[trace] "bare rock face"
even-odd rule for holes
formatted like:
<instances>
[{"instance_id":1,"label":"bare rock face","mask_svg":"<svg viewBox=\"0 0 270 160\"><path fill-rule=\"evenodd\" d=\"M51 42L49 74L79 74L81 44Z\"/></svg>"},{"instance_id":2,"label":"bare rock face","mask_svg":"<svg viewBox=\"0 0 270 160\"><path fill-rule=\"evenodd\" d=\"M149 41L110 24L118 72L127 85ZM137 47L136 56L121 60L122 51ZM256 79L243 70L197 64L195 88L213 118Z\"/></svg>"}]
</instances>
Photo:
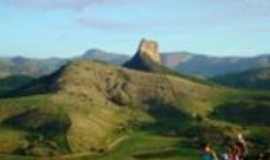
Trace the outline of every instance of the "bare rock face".
<instances>
[{"instance_id":1,"label":"bare rock face","mask_svg":"<svg viewBox=\"0 0 270 160\"><path fill-rule=\"evenodd\" d=\"M137 70L152 72L154 71L155 73L161 66L161 57L159 51L159 46L157 42L150 40L143 39L140 43L137 51L135 55L128 61L124 64L124 67Z\"/></svg>"},{"instance_id":2,"label":"bare rock face","mask_svg":"<svg viewBox=\"0 0 270 160\"><path fill-rule=\"evenodd\" d=\"M159 51L159 46L157 42L150 40L143 39L140 43L137 53L138 54L142 57L147 57L151 59L152 61L160 64L161 63L161 59Z\"/></svg>"}]
</instances>

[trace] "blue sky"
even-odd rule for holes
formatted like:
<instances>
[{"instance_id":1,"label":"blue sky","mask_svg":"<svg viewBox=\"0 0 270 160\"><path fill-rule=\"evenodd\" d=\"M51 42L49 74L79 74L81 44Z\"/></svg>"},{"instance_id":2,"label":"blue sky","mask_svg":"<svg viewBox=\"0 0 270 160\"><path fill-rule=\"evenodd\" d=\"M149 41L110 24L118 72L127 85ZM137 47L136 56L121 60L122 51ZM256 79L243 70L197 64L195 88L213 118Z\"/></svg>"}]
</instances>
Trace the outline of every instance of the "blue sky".
<instances>
[{"instance_id":1,"label":"blue sky","mask_svg":"<svg viewBox=\"0 0 270 160\"><path fill-rule=\"evenodd\" d=\"M251 56L259 54L270 53L270 0L0 0L0 56L8 56L21 55L29 57L69 57L82 54L86 50L90 48L100 48L109 51L127 54L133 54L136 50L139 41L142 37L153 39L158 41L162 51L187 51L219 56L237 55L238 56Z\"/></svg>"}]
</instances>

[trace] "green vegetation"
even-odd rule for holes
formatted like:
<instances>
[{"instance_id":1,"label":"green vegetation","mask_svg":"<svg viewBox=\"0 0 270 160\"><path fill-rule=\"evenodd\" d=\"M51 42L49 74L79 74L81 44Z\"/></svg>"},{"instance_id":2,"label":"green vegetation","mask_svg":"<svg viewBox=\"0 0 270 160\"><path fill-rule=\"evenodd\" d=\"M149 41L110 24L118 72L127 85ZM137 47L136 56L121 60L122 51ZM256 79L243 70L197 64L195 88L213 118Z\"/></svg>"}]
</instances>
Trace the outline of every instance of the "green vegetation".
<instances>
[{"instance_id":1,"label":"green vegetation","mask_svg":"<svg viewBox=\"0 0 270 160\"><path fill-rule=\"evenodd\" d=\"M124 142L107 155L98 156L98 157L95 156L91 159L102 160L125 159L141 159L150 160L148 159L155 160L159 159L174 160L199 160L199 155L198 151L193 148L189 147L185 145L184 139L173 137L169 137L156 135L143 132L137 132L131 134L129 139Z\"/></svg>"},{"instance_id":2,"label":"green vegetation","mask_svg":"<svg viewBox=\"0 0 270 160\"><path fill-rule=\"evenodd\" d=\"M25 85L28 83L30 83L33 79L32 77L20 75L16 75L18 76L12 76L0 79L0 95L5 93L8 92L9 92Z\"/></svg>"},{"instance_id":3,"label":"green vegetation","mask_svg":"<svg viewBox=\"0 0 270 160\"><path fill-rule=\"evenodd\" d=\"M269 132L269 121L267 117L270 105L270 92L252 92L230 89L198 82L168 74L140 72L133 70L124 69L120 67L98 62L78 61L64 67L54 74L34 81L14 92L11 97L0 98L0 153L12 156L1 157L8 159L30 159L43 156L53 159L64 159L79 160L83 159L96 160L128 159L157 160L199 160L199 150L202 143L211 142L220 152L229 142L234 140L236 133L241 132L250 139L250 143L255 147L250 149L251 154L257 154L256 147L264 150L265 146L269 146L270 142L267 136ZM262 117L254 116L254 112L261 115ZM26 157L15 157L11 155L21 155Z\"/></svg>"},{"instance_id":4,"label":"green vegetation","mask_svg":"<svg viewBox=\"0 0 270 160\"><path fill-rule=\"evenodd\" d=\"M232 87L239 88L252 89L269 90L270 88L270 68L268 67L266 68L258 68L249 70L244 72L228 74L222 76L218 76L211 79L213 81L220 84Z\"/></svg>"}]
</instances>

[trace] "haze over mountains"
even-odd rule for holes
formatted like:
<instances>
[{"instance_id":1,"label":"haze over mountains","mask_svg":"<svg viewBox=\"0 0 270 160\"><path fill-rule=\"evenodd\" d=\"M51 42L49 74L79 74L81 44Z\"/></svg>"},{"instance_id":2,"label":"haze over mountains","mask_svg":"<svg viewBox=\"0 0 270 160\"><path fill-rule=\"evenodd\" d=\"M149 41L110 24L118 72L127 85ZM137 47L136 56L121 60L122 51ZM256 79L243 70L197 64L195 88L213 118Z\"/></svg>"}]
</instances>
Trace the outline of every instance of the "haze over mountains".
<instances>
[{"instance_id":1,"label":"haze over mountains","mask_svg":"<svg viewBox=\"0 0 270 160\"><path fill-rule=\"evenodd\" d=\"M45 75L48 75L54 72L64 65L71 61L78 60L97 60L116 65L120 65L124 64L125 67L152 72L167 73L195 80L204 79L209 79L216 83L217 83L231 87L255 89L268 89L267 84L270 84L270 79L265 79L261 80L256 72L263 73L268 72L268 68L270 67L270 55L265 54L253 57L217 57L191 53L187 52L171 52L159 54L159 45L155 42L148 42L147 40L143 40L140 45L137 52L132 58L125 54L108 52L100 49L90 49L80 56L74 57L67 59L58 58L38 59L19 57L20 56L9 58L0 58L0 85L0 94L24 85L35 79ZM149 55L151 59L154 59L154 61L149 60ZM147 50L146 48L151 48L151 51ZM147 55L143 53L148 53L152 53Z\"/></svg>"},{"instance_id":2,"label":"haze over mountains","mask_svg":"<svg viewBox=\"0 0 270 160\"><path fill-rule=\"evenodd\" d=\"M6 58L0 58L0 69L1 67L0 74L0 78L16 75L23 75L35 77L40 77L40 76L48 74L57 69L67 61L65 59L55 58L41 59L37 59L27 58L20 56L16 56L18 57Z\"/></svg>"},{"instance_id":3,"label":"haze over mountains","mask_svg":"<svg viewBox=\"0 0 270 160\"><path fill-rule=\"evenodd\" d=\"M203 77L211 77L218 76L230 73L234 73L241 72L251 69L258 68L262 68L266 67L270 65L270 55L265 54L263 55L252 57L217 57L197 54L186 52L171 52L167 53L161 53L161 63L166 66L180 73L181 73ZM36 77L50 73L51 73L57 69L68 61L67 59L56 58L42 59L32 59L21 57L16 57L12 58L0 58L0 77L8 77L6 76L21 74ZM107 52L103 50L97 49L90 49L81 56L74 58L85 59L94 59L99 60L118 65L122 64L128 60L130 56L123 54Z\"/></svg>"},{"instance_id":4,"label":"haze over mountains","mask_svg":"<svg viewBox=\"0 0 270 160\"><path fill-rule=\"evenodd\" d=\"M270 62L270 55L262 55L254 57L217 57L201 55L196 54L188 53L185 52L181 54L181 51L180 53L170 54L163 57L164 59L163 63L168 66L169 66L178 71L181 72L188 74L198 75L206 77L212 77L229 73L235 73L245 71L254 68L260 68L264 67L269 66ZM178 59L178 63L174 62L174 65L171 66L171 62L173 61L177 61Z\"/></svg>"},{"instance_id":5,"label":"haze over mountains","mask_svg":"<svg viewBox=\"0 0 270 160\"><path fill-rule=\"evenodd\" d=\"M90 49L87 51L80 57L78 58L85 59L92 59L104 61L112 64L116 64L121 65L129 59L130 57L124 54L114 53L109 52L99 49Z\"/></svg>"}]
</instances>

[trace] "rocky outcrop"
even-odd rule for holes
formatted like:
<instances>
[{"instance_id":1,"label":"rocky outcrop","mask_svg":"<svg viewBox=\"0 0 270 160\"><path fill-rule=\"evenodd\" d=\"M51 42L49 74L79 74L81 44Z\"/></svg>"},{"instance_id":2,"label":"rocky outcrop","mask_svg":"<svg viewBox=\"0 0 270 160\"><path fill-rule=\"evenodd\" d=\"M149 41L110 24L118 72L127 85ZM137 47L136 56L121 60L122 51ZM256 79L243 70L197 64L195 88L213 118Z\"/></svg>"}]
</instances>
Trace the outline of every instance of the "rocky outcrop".
<instances>
[{"instance_id":1,"label":"rocky outcrop","mask_svg":"<svg viewBox=\"0 0 270 160\"><path fill-rule=\"evenodd\" d=\"M147 57L153 61L160 64L161 63L161 59L159 51L159 47L158 43L152 40L149 40L143 39L140 44L138 50L136 54L137 54L143 57Z\"/></svg>"},{"instance_id":2,"label":"rocky outcrop","mask_svg":"<svg viewBox=\"0 0 270 160\"><path fill-rule=\"evenodd\" d=\"M143 39L140 43L137 51L135 55L128 61L124 64L124 68L125 67L132 69L140 70L145 71L154 71L159 66L161 66L161 59L159 51L159 47L158 43L152 40L149 40Z\"/></svg>"}]
</instances>

